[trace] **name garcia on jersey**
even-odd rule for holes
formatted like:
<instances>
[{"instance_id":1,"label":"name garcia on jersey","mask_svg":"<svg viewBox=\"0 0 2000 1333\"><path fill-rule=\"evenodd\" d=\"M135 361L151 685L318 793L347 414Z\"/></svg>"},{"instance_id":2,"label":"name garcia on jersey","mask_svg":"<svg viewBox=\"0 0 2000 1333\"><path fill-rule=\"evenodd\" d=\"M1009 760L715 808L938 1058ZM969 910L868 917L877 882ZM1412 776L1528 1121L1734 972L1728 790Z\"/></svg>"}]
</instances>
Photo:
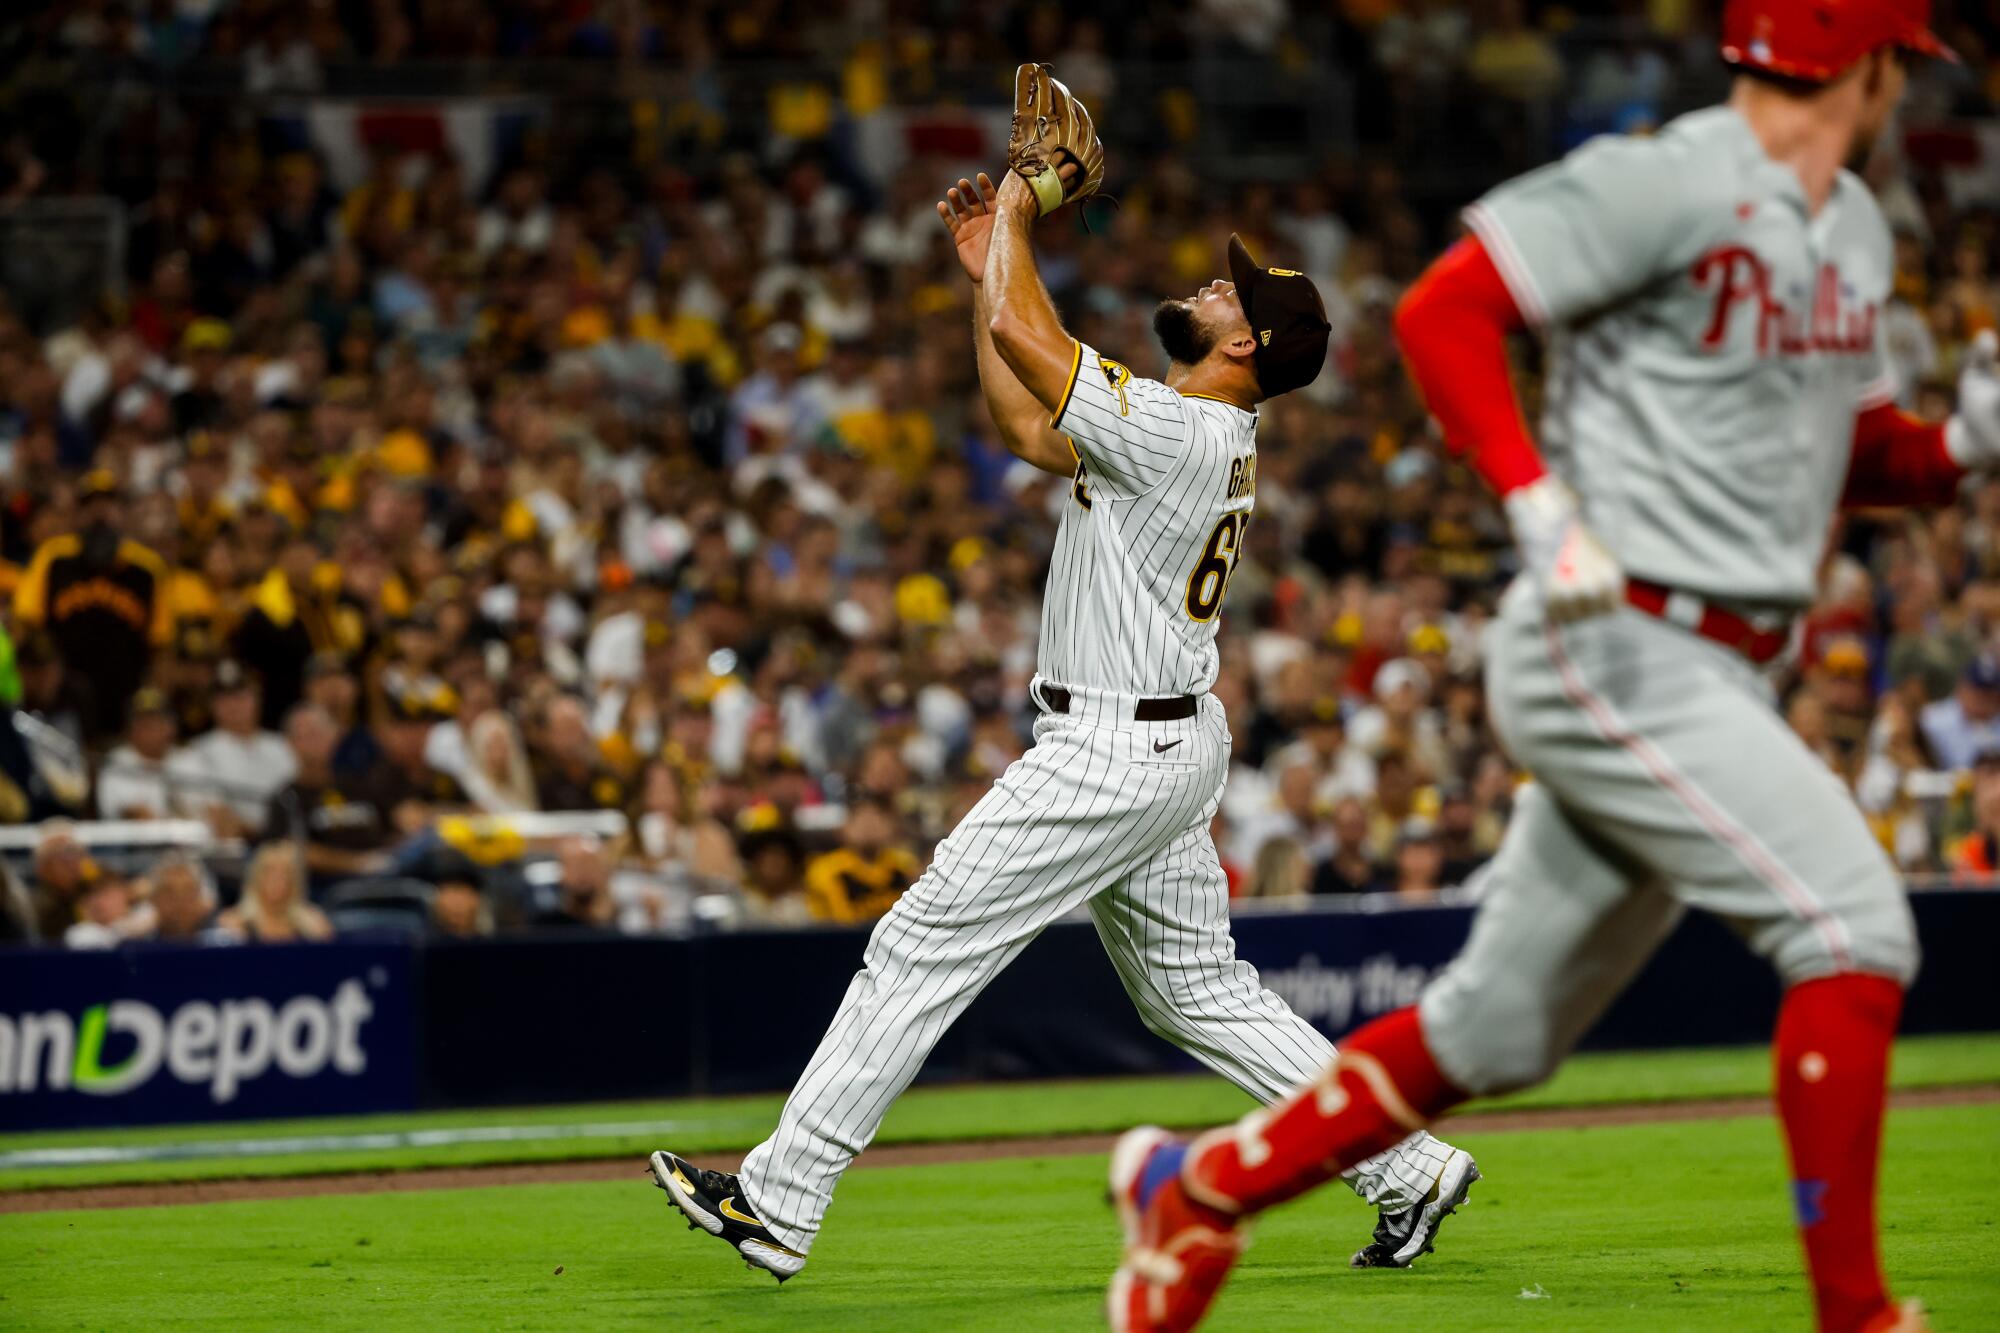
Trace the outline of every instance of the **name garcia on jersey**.
<instances>
[{"instance_id":1,"label":"name garcia on jersey","mask_svg":"<svg viewBox=\"0 0 2000 1333\"><path fill-rule=\"evenodd\" d=\"M1257 458L1252 454L1246 457L1235 458L1231 460L1225 494L1227 499L1235 500L1254 496L1256 484Z\"/></svg>"}]
</instances>

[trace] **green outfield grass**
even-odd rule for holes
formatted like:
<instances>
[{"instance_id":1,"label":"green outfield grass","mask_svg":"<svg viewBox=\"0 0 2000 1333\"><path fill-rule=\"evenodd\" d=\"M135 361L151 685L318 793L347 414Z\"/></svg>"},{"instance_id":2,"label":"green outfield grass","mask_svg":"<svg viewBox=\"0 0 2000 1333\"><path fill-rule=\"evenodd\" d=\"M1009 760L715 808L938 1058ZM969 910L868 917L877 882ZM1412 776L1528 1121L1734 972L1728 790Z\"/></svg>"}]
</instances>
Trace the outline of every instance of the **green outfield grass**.
<instances>
[{"instance_id":1,"label":"green outfield grass","mask_svg":"<svg viewBox=\"0 0 2000 1333\"><path fill-rule=\"evenodd\" d=\"M0 1169L0 1190L45 1186L311 1173L636 1155L668 1140L685 1152L744 1150L762 1139L776 1119L783 1096L768 1095L281 1121L0 1135L0 1153L31 1148L205 1144L311 1135L380 1134L504 1126L636 1125L642 1128L609 1136L377 1147L271 1155ZM1176 1128L1198 1127L1235 1116L1248 1104L1241 1093L1217 1077L1190 1076L1048 1083L1018 1083L915 1089L893 1106L878 1143L930 1142L1119 1130L1142 1116ZM1479 1104L1486 1107L1580 1106L1763 1094L1768 1088L1768 1051L1760 1046L1577 1056L1550 1083L1524 1094ZM1909 1038L1897 1046L1894 1074L1898 1087L1919 1087L2000 1082L2000 1034Z\"/></svg>"},{"instance_id":2,"label":"green outfield grass","mask_svg":"<svg viewBox=\"0 0 2000 1333\"><path fill-rule=\"evenodd\" d=\"M37 1328L536 1329L630 1328L1021 1330L1091 1328L1117 1250L1097 1156L858 1171L846 1178L809 1270L781 1289L705 1235L690 1233L636 1168L631 1182L364 1195L168 1208L0 1216L0 1326ZM1345 1191L1326 1190L1266 1218L1211 1327L1226 1330L1802 1330L1808 1326L1775 1125L1765 1117L1465 1136L1488 1176L1444 1233L1442 1249L1410 1272L1351 1272L1344 1265L1371 1218ZM1883 1214L1887 1253L1899 1292L1924 1296L1945 1333L1996 1327L2000 1180L2000 1107L1905 1110L1890 1115Z\"/></svg>"}]
</instances>

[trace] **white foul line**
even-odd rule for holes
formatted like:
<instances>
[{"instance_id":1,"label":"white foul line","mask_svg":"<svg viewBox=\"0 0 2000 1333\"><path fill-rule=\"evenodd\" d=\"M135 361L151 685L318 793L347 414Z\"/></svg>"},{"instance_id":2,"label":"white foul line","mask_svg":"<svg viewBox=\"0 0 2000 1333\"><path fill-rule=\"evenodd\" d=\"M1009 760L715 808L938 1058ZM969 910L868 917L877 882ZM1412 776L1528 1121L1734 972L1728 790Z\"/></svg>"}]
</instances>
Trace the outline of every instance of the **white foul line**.
<instances>
[{"instance_id":1,"label":"white foul line","mask_svg":"<svg viewBox=\"0 0 2000 1333\"><path fill-rule=\"evenodd\" d=\"M637 1137L750 1126L748 1118L737 1120L659 1120L561 1125L480 1126L346 1134L307 1135L226 1140L187 1140L125 1146L105 1145L36 1148L0 1152L0 1169L258 1157L311 1152L358 1152L405 1148L428 1148L461 1144Z\"/></svg>"}]
</instances>

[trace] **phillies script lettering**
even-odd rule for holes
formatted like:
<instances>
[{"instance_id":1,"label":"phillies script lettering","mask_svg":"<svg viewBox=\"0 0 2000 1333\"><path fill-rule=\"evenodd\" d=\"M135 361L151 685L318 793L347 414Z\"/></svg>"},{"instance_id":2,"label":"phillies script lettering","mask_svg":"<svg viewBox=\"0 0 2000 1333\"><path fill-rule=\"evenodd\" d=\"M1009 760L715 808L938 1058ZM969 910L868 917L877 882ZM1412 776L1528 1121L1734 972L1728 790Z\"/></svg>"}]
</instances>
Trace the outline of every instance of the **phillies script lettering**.
<instances>
[{"instance_id":1,"label":"phillies script lettering","mask_svg":"<svg viewBox=\"0 0 2000 1333\"><path fill-rule=\"evenodd\" d=\"M1742 246L1725 246L1709 252L1696 262L1690 275L1697 286L1717 292L1713 314L1701 341L1704 350L1717 351L1726 341L1738 306L1748 307L1755 317L1757 355L1803 356L1815 352L1862 355L1873 348L1877 307L1873 304L1843 305L1840 274L1832 263L1819 267L1810 311L1785 305L1773 295L1770 269L1754 251Z\"/></svg>"}]
</instances>

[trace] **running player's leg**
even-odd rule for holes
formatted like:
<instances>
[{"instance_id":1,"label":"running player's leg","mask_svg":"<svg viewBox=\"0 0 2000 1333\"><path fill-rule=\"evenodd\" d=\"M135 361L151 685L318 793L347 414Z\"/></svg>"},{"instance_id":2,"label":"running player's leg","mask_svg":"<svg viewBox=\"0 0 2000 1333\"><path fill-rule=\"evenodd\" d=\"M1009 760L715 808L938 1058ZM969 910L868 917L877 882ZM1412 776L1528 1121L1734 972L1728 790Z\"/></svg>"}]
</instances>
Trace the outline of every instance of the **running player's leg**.
<instances>
[{"instance_id":1,"label":"running player's leg","mask_svg":"<svg viewBox=\"0 0 2000 1333\"><path fill-rule=\"evenodd\" d=\"M1126 761L1128 743L1120 732L1043 718L1035 747L1008 769L937 850L933 864L878 924L831 1026L785 1104L776 1132L746 1158L740 1178L758 1215L784 1245L808 1252L841 1172L870 1142L890 1104L906 1088L941 1035L987 983L1050 923L1125 874L1198 814L1211 791L1195 764L1145 770Z\"/></svg>"},{"instance_id":2,"label":"running player's leg","mask_svg":"<svg viewBox=\"0 0 2000 1333\"><path fill-rule=\"evenodd\" d=\"M1237 957L1229 925L1227 882L1204 824L1186 831L1129 876L1091 901L1090 908L1099 936L1147 1028L1184 1049L1263 1104L1273 1102L1319 1075L1334 1055L1333 1044L1261 983L1253 966ZM1399 1212L1423 1201L1451 1152L1427 1134L1418 1134L1348 1171L1344 1178L1365 1201L1388 1212Z\"/></svg>"},{"instance_id":3,"label":"running player's leg","mask_svg":"<svg viewBox=\"0 0 2000 1333\"><path fill-rule=\"evenodd\" d=\"M1242 1217L1297 1195L1389 1146L1473 1093L1523 1086L1545 1077L1672 929L1681 908L1656 888L1633 887L1625 866L1583 835L1545 792L1530 786L1524 792L1491 871L1470 938L1455 962L1427 989L1419 1005L1376 1020L1345 1039L1333 1062L1300 1091L1182 1149L1161 1149L1146 1162L1126 1262L1112 1288L1113 1307L1138 1301L1198 1312L1214 1294L1235 1251L1228 1238ZM1213 1263L1160 1265L1154 1251L1208 1253Z\"/></svg>"},{"instance_id":4,"label":"running player's leg","mask_svg":"<svg viewBox=\"0 0 2000 1333\"><path fill-rule=\"evenodd\" d=\"M1507 836L1495 897L1483 908L1464 956L1426 994L1417 1014L1394 1015L1352 1036L1317 1091L1203 1143L1185 1176L1191 1195L1215 1207L1219 1218L1285 1198L1472 1093L1498 1091L1542 1078L1653 947L1672 919L1662 895L1716 912L1736 924L1787 985L1776 1036L1777 1099L1793 1161L1796 1200L1822 1328L1844 1333L1892 1315L1876 1252L1873 1200L1887 1057L1903 989L1916 967L1915 933L1899 883L1846 792L1779 720L1741 659L1636 614L1624 613L1551 631L1536 617L1502 616L1493 640L1494 714L1510 747L1543 781L1550 797L1524 804ZM1660 884L1660 890L1631 893L1593 921L1587 873L1592 857L1610 873ZM1565 829L1577 862L1524 876L1508 852L1561 848ZM1562 929L1564 904L1582 906L1588 930ZM1564 891L1532 905L1536 879L1556 880Z\"/></svg>"},{"instance_id":5,"label":"running player's leg","mask_svg":"<svg viewBox=\"0 0 2000 1333\"><path fill-rule=\"evenodd\" d=\"M1320 1183L1469 1097L1525 1087L1546 1078L1669 933L1681 910L1672 898L1655 888L1634 885L1625 866L1585 836L1545 791L1526 788L1493 865L1467 946L1414 1007L1378 1019L1344 1040L1334 1062L1296 1096L1197 1142L1185 1175L1190 1194L1233 1215L1262 1209Z\"/></svg>"},{"instance_id":6,"label":"running player's leg","mask_svg":"<svg viewBox=\"0 0 2000 1333\"><path fill-rule=\"evenodd\" d=\"M1425 1043L1447 1082L1470 1096L1488 1096L1532 1086L1549 1078L1683 916L1682 905L1653 879L1637 877L1621 859L1590 837L1538 784L1523 788L1466 946L1426 989L1417 1006Z\"/></svg>"},{"instance_id":7,"label":"running player's leg","mask_svg":"<svg viewBox=\"0 0 2000 1333\"><path fill-rule=\"evenodd\" d=\"M1656 871L1677 897L1732 921L1754 950L1771 961L1786 989L1776 1033L1777 1100L1792 1159L1797 1210L1823 1330L1854 1330L1890 1309L1875 1242L1874 1197L1887 1061L1904 990L1918 967L1914 926L1900 880L1846 790L1767 705L1760 682L1738 656L1651 619L1630 613L1534 633L1545 668L1539 692L1512 709L1516 751L1601 836Z\"/></svg>"}]
</instances>

